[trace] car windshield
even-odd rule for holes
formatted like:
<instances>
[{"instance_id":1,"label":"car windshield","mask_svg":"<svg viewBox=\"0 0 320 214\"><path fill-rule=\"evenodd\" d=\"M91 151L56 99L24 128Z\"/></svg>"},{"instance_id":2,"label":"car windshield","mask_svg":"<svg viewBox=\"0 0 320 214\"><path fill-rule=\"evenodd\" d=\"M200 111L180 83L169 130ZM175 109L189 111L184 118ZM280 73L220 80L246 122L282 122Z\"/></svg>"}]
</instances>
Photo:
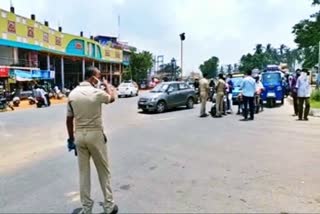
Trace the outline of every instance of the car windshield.
<instances>
[{"instance_id":1,"label":"car windshield","mask_svg":"<svg viewBox=\"0 0 320 214\"><path fill-rule=\"evenodd\" d=\"M243 77L234 77L236 78L232 78L232 81L235 87L240 87L242 83L243 79Z\"/></svg>"},{"instance_id":2,"label":"car windshield","mask_svg":"<svg viewBox=\"0 0 320 214\"><path fill-rule=\"evenodd\" d=\"M153 93L165 92L168 88L170 86L167 84L161 84L157 85L153 90L150 91Z\"/></svg>"},{"instance_id":3,"label":"car windshield","mask_svg":"<svg viewBox=\"0 0 320 214\"><path fill-rule=\"evenodd\" d=\"M279 83L280 81L281 83L281 77L280 73L266 73L262 75L262 80L263 84L271 85L275 85Z\"/></svg>"}]
</instances>

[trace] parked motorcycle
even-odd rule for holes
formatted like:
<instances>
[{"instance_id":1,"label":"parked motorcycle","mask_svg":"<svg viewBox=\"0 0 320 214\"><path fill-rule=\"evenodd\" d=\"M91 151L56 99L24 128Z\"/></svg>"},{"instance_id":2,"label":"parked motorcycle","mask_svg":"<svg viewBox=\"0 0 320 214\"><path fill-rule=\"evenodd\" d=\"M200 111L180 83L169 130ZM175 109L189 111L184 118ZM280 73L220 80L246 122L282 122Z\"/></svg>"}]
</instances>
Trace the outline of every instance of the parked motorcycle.
<instances>
[{"instance_id":1,"label":"parked motorcycle","mask_svg":"<svg viewBox=\"0 0 320 214\"><path fill-rule=\"evenodd\" d=\"M38 108L46 107L45 102L45 100L41 97L36 97L36 103Z\"/></svg>"},{"instance_id":2,"label":"parked motorcycle","mask_svg":"<svg viewBox=\"0 0 320 214\"><path fill-rule=\"evenodd\" d=\"M2 96L0 99L0 110L3 111L7 111L8 107L13 111L14 109L13 107L8 100L8 99Z\"/></svg>"}]
</instances>

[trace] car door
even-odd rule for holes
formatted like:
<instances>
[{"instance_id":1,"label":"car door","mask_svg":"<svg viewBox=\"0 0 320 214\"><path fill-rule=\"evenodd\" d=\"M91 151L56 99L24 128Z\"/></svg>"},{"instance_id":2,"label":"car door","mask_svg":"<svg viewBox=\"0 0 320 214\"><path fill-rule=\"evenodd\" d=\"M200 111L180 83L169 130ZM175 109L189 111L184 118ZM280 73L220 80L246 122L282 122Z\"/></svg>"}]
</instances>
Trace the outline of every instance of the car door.
<instances>
[{"instance_id":1,"label":"car door","mask_svg":"<svg viewBox=\"0 0 320 214\"><path fill-rule=\"evenodd\" d=\"M185 83L179 83L179 92L180 90L179 97L179 105L184 105L188 102L187 101L190 91L190 87Z\"/></svg>"},{"instance_id":2,"label":"car door","mask_svg":"<svg viewBox=\"0 0 320 214\"><path fill-rule=\"evenodd\" d=\"M168 107L173 108L171 107L175 107L179 105L179 100L180 100L179 96L180 96L179 88L177 83L172 83L174 84L170 84L167 91L167 103Z\"/></svg>"}]
</instances>

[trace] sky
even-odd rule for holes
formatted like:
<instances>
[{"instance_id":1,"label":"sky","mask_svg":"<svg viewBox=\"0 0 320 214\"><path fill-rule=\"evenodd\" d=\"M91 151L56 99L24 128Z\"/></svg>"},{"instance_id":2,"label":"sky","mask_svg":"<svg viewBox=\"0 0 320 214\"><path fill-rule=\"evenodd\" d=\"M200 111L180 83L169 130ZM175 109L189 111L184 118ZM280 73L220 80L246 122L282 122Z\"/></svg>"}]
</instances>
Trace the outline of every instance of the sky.
<instances>
[{"instance_id":1,"label":"sky","mask_svg":"<svg viewBox=\"0 0 320 214\"><path fill-rule=\"evenodd\" d=\"M11 0L17 14L29 17L32 13L36 14L36 19L41 22L48 20L50 27L57 28L60 24L65 32L79 35L79 31L84 31L84 36L97 35L109 35L116 36L120 33L120 40L127 42L141 50L146 50L156 55L164 55L165 62L169 62L174 57L180 66L180 42L179 33L186 32L186 38L184 45L184 58L183 63L185 72L198 71L199 65L212 56L218 56L221 64L231 64L238 63L242 55L252 51L257 43L267 44L271 43L275 48L283 44L295 48L292 26L301 20L307 18L319 8L311 7L311 0L160 0L49 0ZM8 11L10 7L10 0L1 0L0 7ZM118 18L120 14L120 29L118 25Z\"/></svg>"}]
</instances>

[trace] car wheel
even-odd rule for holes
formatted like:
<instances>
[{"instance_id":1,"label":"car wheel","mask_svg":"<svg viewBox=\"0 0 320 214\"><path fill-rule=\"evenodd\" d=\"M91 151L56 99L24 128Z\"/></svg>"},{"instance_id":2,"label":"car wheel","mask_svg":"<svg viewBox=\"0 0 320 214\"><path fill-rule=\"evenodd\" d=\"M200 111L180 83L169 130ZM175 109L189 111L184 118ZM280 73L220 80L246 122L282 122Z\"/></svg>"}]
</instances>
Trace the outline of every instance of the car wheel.
<instances>
[{"instance_id":1,"label":"car wheel","mask_svg":"<svg viewBox=\"0 0 320 214\"><path fill-rule=\"evenodd\" d=\"M166 108L166 103L163 101L159 101L156 107L156 109L157 113L161 113L165 112Z\"/></svg>"},{"instance_id":2,"label":"car wheel","mask_svg":"<svg viewBox=\"0 0 320 214\"><path fill-rule=\"evenodd\" d=\"M194 106L194 102L193 98L188 98L187 103L187 109L192 109Z\"/></svg>"},{"instance_id":3,"label":"car wheel","mask_svg":"<svg viewBox=\"0 0 320 214\"><path fill-rule=\"evenodd\" d=\"M284 99L281 100L281 105L284 105Z\"/></svg>"}]
</instances>

